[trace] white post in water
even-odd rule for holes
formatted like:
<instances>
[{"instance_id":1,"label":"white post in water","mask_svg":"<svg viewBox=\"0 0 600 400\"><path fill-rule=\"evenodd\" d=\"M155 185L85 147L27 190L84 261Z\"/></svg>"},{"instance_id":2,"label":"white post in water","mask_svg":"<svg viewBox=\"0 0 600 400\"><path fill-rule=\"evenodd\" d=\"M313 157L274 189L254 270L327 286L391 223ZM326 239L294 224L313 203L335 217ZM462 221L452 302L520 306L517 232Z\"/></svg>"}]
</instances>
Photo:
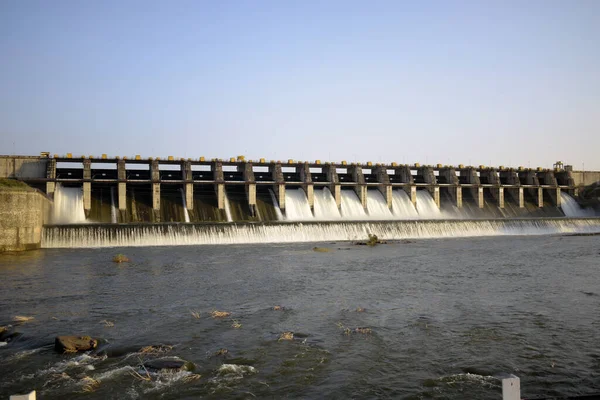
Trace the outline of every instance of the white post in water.
<instances>
[{"instance_id":1,"label":"white post in water","mask_svg":"<svg viewBox=\"0 0 600 400\"><path fill-rule=\"evenodd\" d=\"M36 400L36 391L33 391L28 394L20 395L11 395L9 400Z\"/></svg>"},{"instance_id":2,"label":"white post in water","mask_svg":"<svg viewBox=\"0 0 600 400\"><path fill-rule=\"evenodd\" d=\"M502 379L502 388L503 400L521 400L520 391L520 379L512 374L510 377Z\"/></svg>"}]
</instances>

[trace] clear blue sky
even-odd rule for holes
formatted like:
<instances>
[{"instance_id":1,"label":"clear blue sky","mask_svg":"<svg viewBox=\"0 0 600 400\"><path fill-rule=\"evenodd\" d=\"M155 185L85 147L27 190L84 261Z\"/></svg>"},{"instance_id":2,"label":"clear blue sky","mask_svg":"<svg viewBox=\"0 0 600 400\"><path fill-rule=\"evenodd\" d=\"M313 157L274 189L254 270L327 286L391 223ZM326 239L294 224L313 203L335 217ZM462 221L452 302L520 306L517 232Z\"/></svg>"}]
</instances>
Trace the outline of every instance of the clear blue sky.
<instances>
[{"instance_id":1,"label":"clear blue sky","mask_svg":"<svg viewBox=\"0 0 600 400\"><path fill-rule=\"evenodd\" d=\"M0 154L35 154L39 152L93 154L225 158L244 154L250 158L383 162L547 166L558 160L600 170L600 1L533 0L523 1L174 1L53 1L3 0L0 5Z\"/></svg>"}]
</instances>

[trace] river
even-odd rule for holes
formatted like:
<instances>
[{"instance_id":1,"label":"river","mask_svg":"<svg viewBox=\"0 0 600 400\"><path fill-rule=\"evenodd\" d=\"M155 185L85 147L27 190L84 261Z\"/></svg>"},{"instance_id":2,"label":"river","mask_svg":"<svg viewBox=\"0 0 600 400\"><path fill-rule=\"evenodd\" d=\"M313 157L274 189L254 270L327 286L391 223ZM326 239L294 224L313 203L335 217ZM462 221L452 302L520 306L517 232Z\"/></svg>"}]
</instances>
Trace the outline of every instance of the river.
<instances>
[{"instance_id":1,"label":"river","mask_svg":"<svg viewBox=\"0 0 600 400\"><path fill-rule=\"evenodd\" d=\"M11 324L24 335L0 348L0 398L36 389L40 399L67 399L324 398L501 399L500 375L510 373L521 377L522 397L579 395L600 392L600 236L555 235L505 236L405 240L371 247L342 242L165 246L116 248L48 249L0 257L0 325ZM196 373L158 374L145 381L134 375L142 361L163 356L177 356L196 364ZM89 354L58 354L52 349L55 335L85 334L107 340L100 351ZM161 344L173 346L166 354L139 354L140 347ZM132 262L116 264L111 261L116 253L126 254ZM227 318L211 318L212 310L231 312ZM11 322L15 315L35 317L24 323ZM295 340L279 340L281 333L293 331ZM314 246L327 247L329 252L313 251ZM215 355L221 349L228 349L225 355Z\"/></svg>"}]
</instances>

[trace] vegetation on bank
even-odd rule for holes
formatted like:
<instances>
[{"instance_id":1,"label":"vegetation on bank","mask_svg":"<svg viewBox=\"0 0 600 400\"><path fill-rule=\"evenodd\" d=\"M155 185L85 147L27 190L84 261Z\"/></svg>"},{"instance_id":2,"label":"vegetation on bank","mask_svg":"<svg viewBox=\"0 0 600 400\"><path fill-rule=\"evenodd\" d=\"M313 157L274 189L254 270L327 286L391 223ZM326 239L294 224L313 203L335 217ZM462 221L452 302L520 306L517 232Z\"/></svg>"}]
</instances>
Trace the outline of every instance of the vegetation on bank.
<instances>
[{"instance_id":1,"label":"vegetation on bank","mask_svg":"<svg viewBox=\"0 0 600 400\"><path fill-rule=\"evenodd\" d=\"M15 179L4 178L0 178L0 190L34 190L30 186L23 182Z\"/></svg>"},{"instance_id":2,"label":"vegetation on bank","mask_svg":"<svg viewBox=\"0 0 600 400\"><path fill-rule=\"evenodd\" d=\"M126 256L122 254L118 254L114 256L112 260L113 262L118 263L130 262L129 258Z\"/></svg>"}]
</instances>

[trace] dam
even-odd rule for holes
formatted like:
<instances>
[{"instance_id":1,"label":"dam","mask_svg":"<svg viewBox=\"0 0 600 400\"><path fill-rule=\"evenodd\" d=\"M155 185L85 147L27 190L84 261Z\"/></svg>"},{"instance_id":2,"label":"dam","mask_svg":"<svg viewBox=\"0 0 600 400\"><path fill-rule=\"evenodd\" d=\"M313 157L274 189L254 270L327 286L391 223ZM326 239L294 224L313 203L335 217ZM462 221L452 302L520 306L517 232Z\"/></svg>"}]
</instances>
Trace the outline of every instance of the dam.
<instances>
[{"instance_id":1,"label":"dam","mask_svg":"<svg viewBox=\"0 0 600 400\"><path fill-rule=\"evenodd\" d=\"M598 212L592 207L583 208L579 202L582 189L600 177L594 172L580 173L558 163L551 169L543 168L437 165L327 162L247 160L243 157L207 160L203 157L194 159L124 157L55 155L44 153L39 156L0 156L0 178L18 179L39 190L53 203L51 215L44 221L43 241L52 247L93 246L94 240L105 245L148 244L148 240L160 243L161 238L170 237L169 243L248 243L258 239L265 242L284 237L293 241L354 240L369 231L378 232L386 239L500 234L531 231L531 227L549 232L588 232L596 230ZM73 244L68 237L78 231L78 242ZM235 223L238 229L219 227L224 223ZM202 238L200 231L212 234L213 238ZM567 223L564 218L579 218ZM416 224L415 221L439 221ZM120 241L114 237L129 238ZM295 225L277 226L282 223Z\"/></svg>"}]
</instances>

